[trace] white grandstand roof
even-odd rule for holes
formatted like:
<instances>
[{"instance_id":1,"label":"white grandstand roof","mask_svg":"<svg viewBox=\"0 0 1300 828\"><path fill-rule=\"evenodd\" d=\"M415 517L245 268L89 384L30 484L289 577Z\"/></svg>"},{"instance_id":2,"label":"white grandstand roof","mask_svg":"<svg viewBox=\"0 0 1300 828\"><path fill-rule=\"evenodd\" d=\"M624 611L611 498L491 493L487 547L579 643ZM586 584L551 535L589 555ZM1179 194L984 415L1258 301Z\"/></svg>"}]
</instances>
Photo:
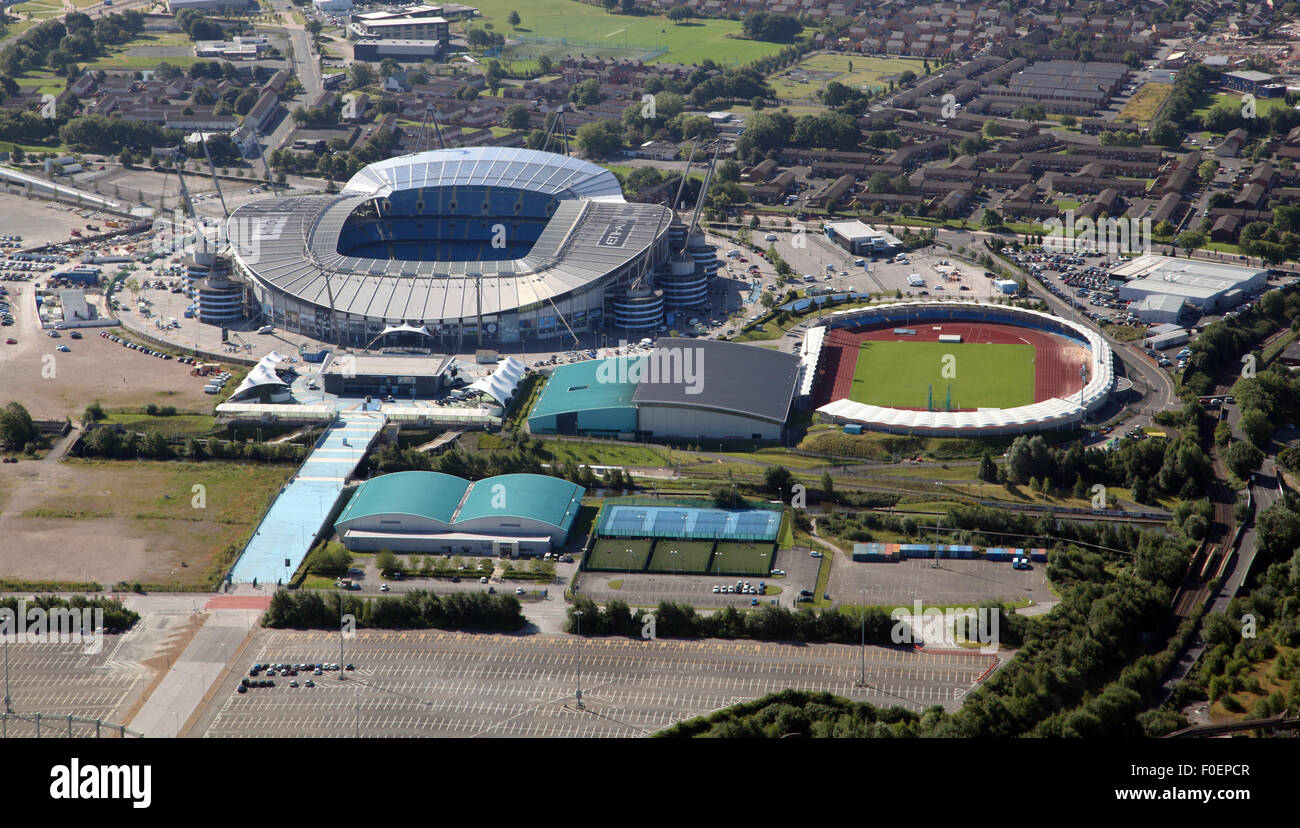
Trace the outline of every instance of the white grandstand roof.
<instances>
[{"instance_id":1,"label":"white grandstand roof","mask_svg":"<svg viewBox=\"0 0 1300 828\"><path fill-rule=\"evenodd\" d=\"M520 361L513 358L507 358L498 365L491 375L477 380L468 387L472 390L478 390L490 396L504 406L512 399L514 393L522 379L527 367Z\"/></svg>"}]
</instances>

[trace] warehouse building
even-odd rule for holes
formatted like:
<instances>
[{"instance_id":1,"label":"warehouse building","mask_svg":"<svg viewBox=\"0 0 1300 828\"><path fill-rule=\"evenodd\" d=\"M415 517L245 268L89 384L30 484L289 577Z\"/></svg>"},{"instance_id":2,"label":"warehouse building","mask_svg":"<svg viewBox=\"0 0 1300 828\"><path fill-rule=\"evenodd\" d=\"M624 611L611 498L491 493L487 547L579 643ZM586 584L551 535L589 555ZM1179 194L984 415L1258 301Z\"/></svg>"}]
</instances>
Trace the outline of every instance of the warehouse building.
<instances>
[{"instance_id":1,"label":"warehouse building","mask_svg":"<svg viewBox=\"0 0 1300 828\"><path fill-rule=\"evenodd\" d=\"M647 354L563 365L553 371L529 417L529 430L540 434L595 434L607 436L678 437L697 439L729 439L780 440L797 390L799 374L799 358L765 348L710 340L660 338L654 351Z\"/></svg>"},{"instance_id":2,"label":"warehouse building","mask_svg":"<svg viewBox=\"0 0 1300 828\"><path fill-rule=\"evenodd\" d=\"M1185 303L1182 297L1170 294L1151 294L1129 305L1129 311L1135 313L1140 321L1146 324L1176 323L1182 315Z\"/></svg>"},{"instance_id":3,"label":"warehouse building","mask_svg":"<svg viewBox=\"0 0 1300 828\"><path fill-rule=\"evenodd\" d=\"M404 553L508 556L540 556L565 543L586 490L561 478L530 474L501 475L474 482L438 472L410 471L382 475L362 483L334 525L346 548L355 551L388 551Z\"/></svg>"},{"instance_id":4,"label":"warehouse building","mask_svg":"<svg viewBox=\"0 0 1300 828\"><path fill-rule=\"evenodd\" d=\"M1170 296L1181 300L1200 313L1212 313L1229 309L1241 303L1246 296L1259 292L1267 284L1267 271L1260 269L1156 255L1144 255L1111 270L1111 277L1128 281L1120 288L1119 299L1123 301L1139 301L1151 296Z\"/></svg>"},{"instance_id":5,"label":"warehouse building","mask_svg":"<svg viewBox=\"0 0 1300 828\"><path fill-rule=\"evenodd\" d=\"M823 228L828 239L855 255L870 255L890 252L901 249L903 245L901 240L889 233L876 229L857 220L827 222Z\"/></svg>"}]
</instances>

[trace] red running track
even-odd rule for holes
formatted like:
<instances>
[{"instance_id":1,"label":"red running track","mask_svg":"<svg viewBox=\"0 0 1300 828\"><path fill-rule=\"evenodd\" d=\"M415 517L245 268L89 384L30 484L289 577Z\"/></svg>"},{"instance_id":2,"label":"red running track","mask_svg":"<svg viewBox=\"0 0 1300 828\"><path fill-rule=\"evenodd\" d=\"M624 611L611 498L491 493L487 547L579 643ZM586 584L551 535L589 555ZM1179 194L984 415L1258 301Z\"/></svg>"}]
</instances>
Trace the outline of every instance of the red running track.
<instances>
[{"instance_id":1,"label":"red running track","mask_svg":"<svg viewBox=\"0 0 1300 828\"><path fill-rule=\"evenodd\" d=\"M814 408L849 396L861 342L867 341L904 341L937 342L941 333L962 335L964 343L1027 344L1035 347L1035 378L1034 401L1039 402L1078 393L1082 386L1078 368L1089 363L1089 352L1083 346L1070 344L1063 338L1038 330L1005 324L943 321L910 324L916 335L895 335L894 330L901 326L890 324L853 329L838 328L829 331L824 341L814 393Z\"/></svg>"}]
</instances>

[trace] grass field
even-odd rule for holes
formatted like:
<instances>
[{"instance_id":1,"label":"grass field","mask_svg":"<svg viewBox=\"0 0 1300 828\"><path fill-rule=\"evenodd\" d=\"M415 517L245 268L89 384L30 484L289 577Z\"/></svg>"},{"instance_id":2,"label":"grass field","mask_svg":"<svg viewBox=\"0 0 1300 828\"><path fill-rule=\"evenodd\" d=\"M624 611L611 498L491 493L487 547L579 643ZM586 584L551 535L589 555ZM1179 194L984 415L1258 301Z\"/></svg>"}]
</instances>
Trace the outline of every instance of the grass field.
<instances>
[{"instance_id":1,"label":"grass field","mask_svg":"<svg viewBox=\"0 0 1300 828\"><path fill-rule=\"evenodd\" d=\"M770 78L777 98L814 100L817 93L828 83L833 80L855 89L887 87L890 79L896 80L904 71L911 70L919 76L924 76L924 63L922 59L895 57L866 57L858 55L818 54L808 58Z\"/></svg>"},{"instance_id":2,"label":"grass field","mask_svg":"<svg viewBox=\"0 0 1300 828\"><path fill-rule=\"evenodd\" d=\"M703 573L708 571L713 542L706 541L662 540L657 541L649 565L649 571L675 573Z\"/></svg>"},{"instance_id":3,"label":"grass field","mask_svg":"<svg viewBox=\"0 0 1300 828\"><path fill-rule=\"evenodd\" d=\"M863 342L859 353L850 398L854 401L892 407L926 408L929 387L933 385L933 401L936 409L943 409L951 385L953 408L973 409L983 407L1006 408L1033 403L1034 390L1034 349L1029 345L909 342Z\"/></svg>"},{"instance_id":4,"label":"grass field","mask_svg":"<svg viewBox=\"0 0 1300 828\"><path fill-rule=\"evenodd\" d=\"M587 561L587 570L640 571L645 569L651 548L651 541L638 539L603 538L596 541Z\"/></svg>"},{"instance_id":5,"label":"grass field","mask_svg":"<svg viewBox=\"0 0 1300 828\"><path fill-rule=\"evenodd\" d=\"M1230 93L1218 93L1212 96L1208 105L1194 110L1193 115L1204 116L1213 108L1221 105L1235 107L1240 107L1242 99L1239 95ZM1256 98L1255 104L1257 117L1266 117L1273 109L1286 107L1284 98Z\"/></svg>"},{"instance_id":6,"label":"grass field","mask_svg":"<svg viewBox=\"0 0 1300 828\"><path fill-rule=\"evenodd\" d=\"M1172 84L1160 83L1146 83L1132 96L1116 118L1117 121L1131 121L1143 126L1147 126L1156 111L1172 91Z\"/></svg>"},{"instance_id":7,"label":"grass field","mask_svg":"<svg viewBox=\"0 0 1300 828\"><path fill-rule=\"evenodd\" d=\"M261 513L293 473L293 466L222 462L86 461L70 460L52 465L29 463L10 467L0 521L0 535L22 540L0 549L0 565L8 574L39 580L65 580L70 577L110 584L120 580L160 583L209 583L231 563L226 547L241 548Z\"/></svg>"},{"instance_id":8,"label":"grass field","mask_svg":"<svg viewBox=\"0 0 1300 828\"><path fill-rule=\"evenodd\" d=\"M730 574L764 576L770 572L774 560L775 544L769 543L719 542L709 569L709 574Z\"/></svg>"},{"instance_id":9,"label":"grass field","mask_svg":"<svg viewBox=\"0 0 1300 828\"><path fill-rule=\"evenodd\" d=\"M553 58L563 54L633 57L637 54L667 49L651 61L698 63L708 57L723 65L743 65L764 56L777 53L783 45L739 39L742 23L730 20L695 20L682 25L675 25L662 16L632 16L607 13L600 7L569 0L530 0L526 4L514 0L485 0L474 4L482 14L471 23L475 28L490 24L510 41L523 41L507 50L507 54L530 59L544 53ZM521 17L520 26L515 30L507 22L508 14L517 10ZM565 42L538 42L542 38Z\"/></svg>"}]
</instances>

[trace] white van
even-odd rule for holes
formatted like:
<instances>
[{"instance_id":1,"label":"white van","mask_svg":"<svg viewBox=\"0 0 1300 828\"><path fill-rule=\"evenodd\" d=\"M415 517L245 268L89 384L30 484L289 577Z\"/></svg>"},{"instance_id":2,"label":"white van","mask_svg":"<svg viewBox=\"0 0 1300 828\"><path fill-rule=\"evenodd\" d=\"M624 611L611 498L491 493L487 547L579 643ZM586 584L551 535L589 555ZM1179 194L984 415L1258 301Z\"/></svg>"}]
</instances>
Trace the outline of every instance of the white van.
<instances>
[{"instance_id":1,"label":"white van","mask_svg":"<svg viewBox=\"0 0 1300 828\"><path fill-rule=\"evenodd\" d=\"M772 242L777 240L777 234L768 232L764 237L766 241Z\"/></svg>"},{"instance_id":2,"label":"white van","mask_svg":"<svg viewBox=\"0 0 1300 828\"><path fill-rule=\"evenodd\" d=\"M258 329L257 333L261 335L265 335L273 333L274 329L272 325L265 325Z\"/></svg>"},{"instance_id":3,"label":"white van","mask_svg":"<svg viewBox=\"0 0 1300 828\"><path fill-rule=\"evenodd\" d=\"M213 384L209 384L204 386L204 392L208 394L215 394L219 393L221 389L220 385Z\"/></svg>"},{"instance_id":4,"label":"white van","mask_svg":"<svg viewBox=\"0 0 1300 828\"><path fill-rule=\"evenodd\" d=\"M909 263L906 255L902 253L895 255L894 261L895 263L904 264Z\"/></svg>"}]
</instances>

